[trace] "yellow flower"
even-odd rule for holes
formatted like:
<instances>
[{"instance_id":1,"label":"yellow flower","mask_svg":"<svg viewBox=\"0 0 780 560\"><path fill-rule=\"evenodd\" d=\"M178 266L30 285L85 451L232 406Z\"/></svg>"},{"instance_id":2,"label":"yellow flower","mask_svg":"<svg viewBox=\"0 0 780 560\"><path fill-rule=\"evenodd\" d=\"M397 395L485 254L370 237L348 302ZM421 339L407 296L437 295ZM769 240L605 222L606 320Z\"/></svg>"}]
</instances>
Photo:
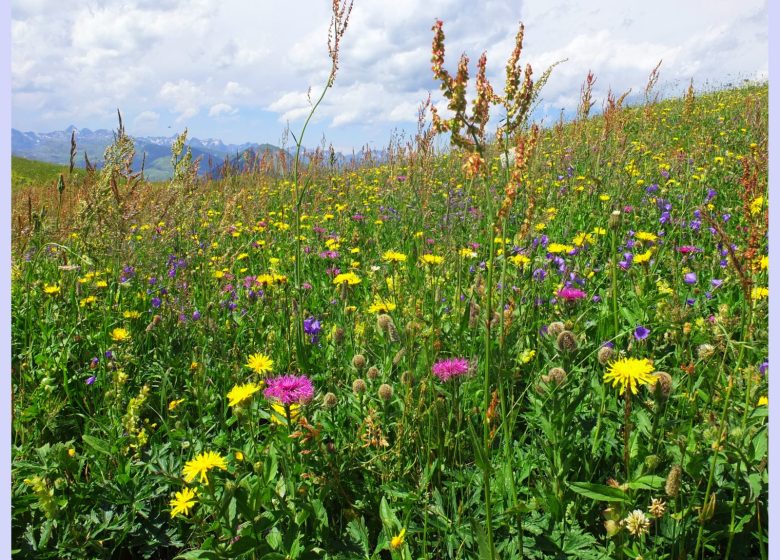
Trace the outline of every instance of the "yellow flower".
<instances>
[{"instance_id":1,"label":"yellow flower","mask_svg":"<svg viewBox=\"0 0 780 560\"><path fill-rule=\"evenodd\" d=\"M546 248L547 252L555 254L558 253L567 253L573 250L574 248L573 246L556 243L551 243Z\"/></svg>"},{"instance_id":2,"label":"yellow flower","mask_svg":"<svg viewBox=\"0 0 780 560\"><path fill-rule=\"evenodd\" d=\"M68 451L68 456L72 458L76 456L76 450L73 448L69 448Z\"/></svg>"},{"instance_id":3,"label":"yellow flower","mask_svg":"<svg viewBox=\"0 0 780 560\"><path fill-rule=\"evenodd\" d=\"M106 288L108 285L107 281L103 280L100 280L96 282L95 285L97 288Z\"/></svg>"},{"instance_id":4,"label":"yellow flower","mask_svg":"<svg viewBox=\"0 0 780 560\"><path fill-rule=\"evenodd\" d=\"M234 454L235 459L240 462L244 460L244 455L242 451L236 451Z\"/></svg>"},{"instance_id":5,"label":"yellow flower","mask_svg":"<svg viewBox=\"0 0 780 560\"><path fill-rule=\"evenodd\" d=\"M435 255L431 254L423 254L421 260L425 263L431 265L438 265L443 263L444 259L442 256Z\"/></svg>"},{"instance_id":6,"label":"yellow flower","mask_svg":"<svg viewBox=\"0 0 780 560\"><path fill-rule=\"evenodd\" d=\"M612 382L613 387L620 386L621 390L619 394L623 395L628 387L632 394L637 394L637 388L639 384L647 385L653 383L656 379L652 374L654 369L652 364L648 359L622 358L611 363L602 380L606 383Z\"/></svg>"},{"instance_id":7,"label":"yellow flower","mask_svg":"<svg viewBox=\"0 0 780 560\"><path fill-rule=\"evenodd\" d=\"M404 254L399 252L390 250L385 252L382 256L382 259L388 262L404 262L408 259Z\"/></svg>"},{"instance_id":8,"label":"yellow flower","mask_svg":"<svg viewBox=\"0 0 780 560\"><path fill-rule=\"evenodd\" d=\"M764 299L768 297L768 288L764 287L754 287L751 292L751 298L758 301Z\"/></svg>"},{"instance_id":9,"label":"yellow flower","mask_svg":"<svg viewBox=\"0 0 780 560\"><path fill-rule=\"evenodd\" d=\"M608 201L610 200L610 196L606 194L603 194L599 196L599 199L602 201Z\"/></svg>"},{"instance_id":10,"label":"yellow flower","mask_svg":"<svg viewBox=\"0 0 780 560\"><path fill-rule=\"evenodd\" d=\"M253 383L247 383L249 384L236 385L228 392L227 397L229 401L228 405L234 407L240 405L261 389L260 386Z\"/></svg>"},{"instance_id":11,"label":"yellow flower","mask_svg":"<svg viewBox=\"0 0 780 560\"><path fill-rule=\"evenodd\" d=\"M110 334L112 340L116 342L122 342L126 341L130 338L130 334L128 330L123 328L114 328Z\"/></svg>"},{"instance_id":12,"label":"yellow flower","mask_svg":"<svg viewBox=\"0 0 780 560\"><path fill-rule=\"evenodd\" d=\"M641 264L649 262L653 252L651 248L645 252L634 256L633 261L636 264Z\"/></svg>"},{"instance_id":13,"label":"yellow flower","mask_svg":"<svg viewBox=\"0 0 780 560\"><path fill-rule=\"evenodd\" d=\"M402 546L404 542L406 530L404 527L399 534L392 537L390 544L392 550L396 550Z\"/></svg>"},{"instance_id":14,"label":"yellow flower","mask_svg":"<svg viewBox=\"0 0 780 560\"><path fill-rule=\"evenodd\" d=\"M199 476L199 481L208 485L208 480L206 473L213 468L217 468L227 471L227 465L224 458L217 453L212 451L208 451L197 455L195 459L188 461L183 468L183 475L186 482L191 483L195 478Z\"/></svg>"},{"instance_id":15,"label":"yellow flower","mask_svg":"<svg viewBox=\"0 0 780 560\"><path fill-rule=\"evenodd\" d=\"M97 301L97 299L94 295L90 295L80 300L79 305L82 307L93 304Z\"/></svg>"},{"instance_id":16,"label":"yellow flower","mask_svg":"<svg viewBox=\"0 0 780 560\"><path fill-rule=\"evenodd\" d=\"M768 255L767 257L766 255L761 257L760 262L760 270L764 270L768 268Z\"/></svg>"},{"instance_id":17,"label":"yellow flower","mask_svg":"<svg viewBox=\"0 0 780 560\"><path fill-rule=\"evenodd\" d=\"M460 253L461 257L468 258L473 258L477 257L477 253L470 248L461 248Z\"/></svg>"},{"instance_id":18,"label":"yellow flower","mask_svg":"<svg viewBox=\"0 0 780 560\"><path fill-rule=\"evenodd\" d=\"M185 488L180 492L175 492L175 498L170 501L170 506L172 509L170 513L172 518L179 514L188 515L189 511L195 504L195 491L189 488Z\"/></svg>"},{"instance_id":19,"label":"yellow flower","mask_svg":"<svg viewBox=\"0 0 780 560\"><path fill-rule=\"evenodd\" d=\"M61 288L59 285L55 284L54 285L44 284L44 286L43 290L45 294L50 295L56 295L60 293L61 292Z\"/></svg>"},{"instance_id":20,"label":"yellow flower","mask_svg":"<svg viewBox=\"0 0 780 560\"><path fill-rule=\"evenodd\" d=\"M648 241L652 242L656 241L658 237L654 234L650 232L640 231L636 233L635 237L640 240L643 241Z\"/></svg>"},{"instance_id":21,"label":"yellow flower","mask_svg":"<svg viewBox=\"0 0 780 560\"><path fill-rule=\"evenodd\" d=\"M262 375L271 372L274 363L267 355L260 353L256 353L249 356L246 366L254 371L259 375Z\"/></svg>"},{"instance_id":22,"label":"yellow flower","mask_svg":"<svg viewBox=\"0 0 780 560\"><path fill-rule=\"evenodd\" d=\"M134 311L124 311L123 313L123 317L127 319L136 319L140 317L141 313L138 311L132 310Z\"/></svg>"},{"instance_id":23,"label":"yellow flower","mask_svg":"<svg viewBox=\"0 0 780 560\"><path fill-rule=\"evenodd\" d=\"M371 313L387 313L392 311L396 309L396 304L390 301L377 298L371 306L370 306L368 311Z\"/></svg>"},{"instance_id":24,"label":"yellow flower","mask_svg":"<svg viewBox=\"0 0 780 560\"><path fill-rule=\"evenodd\" d=\"M522 365L530 362L535 356L536 355L536 351L531 349L527 349L521 354L519 359Z\"/></svg>"},{"instance_id":25,"label":"yellow flower","mask_svg":"<svg viewBox=\"0 0 780 560\"><path fill-rule=\"evenodd\" d=\"M754 215L758 214L762 209L764 205L764 196L759 196L751 202L750 213Z\"/></svg>"},{"instance_id":26,"label":"yellow flower","mask_svg":"<svg viewBox=\"0 0 780 560\"><path fill-rule=\"evenodd\" d=\"M591 234L582 232L575 236L573 242L576 246L581 247L587 243L589 244L593 244L595 240Z\"/></svg>"},{"instance_id":27,"label":"yellow flower","mask_svg":"<svg viewBox=\"0 0 780 560\"><path fill-rule=\"evenodd\" d=\"M168 408L169 411L174 411L179 405L185 401L185 399L179 399L177 400L173 400L169 403Z\"/></svg>"},{"instance_id":28,"label":"yellow flower","mask_svg":"<svg viewBox=\"0 0 780 560\"><path fill-rule=\"evenodd\" d=\"M526 256L521 254L517 254L508 258L511 263L520 268L529 263L530 263L530 258Z\"/></svg>"},{"instance_id":29,"label":"yellow flower","mask_svg":"<svg viewBox=\"0 0 780 560\"><path fill-rule=\"evenodd\" d=\"M757 406L768 406L768 397L766 396L762 396L758 399Z\"/></svg>"},{"instance_id":30,"label":"yellow flower","mask_svg":"<svg viewBox=\"0 0 780 560\"><path fill-rule=\"evenodd\" d=\"M338 274L333 280L333 284L340 285L345 283L349 285L354 285L358 284L362 281L356 274L352 272Z\"/></svg>"}]
</instances>

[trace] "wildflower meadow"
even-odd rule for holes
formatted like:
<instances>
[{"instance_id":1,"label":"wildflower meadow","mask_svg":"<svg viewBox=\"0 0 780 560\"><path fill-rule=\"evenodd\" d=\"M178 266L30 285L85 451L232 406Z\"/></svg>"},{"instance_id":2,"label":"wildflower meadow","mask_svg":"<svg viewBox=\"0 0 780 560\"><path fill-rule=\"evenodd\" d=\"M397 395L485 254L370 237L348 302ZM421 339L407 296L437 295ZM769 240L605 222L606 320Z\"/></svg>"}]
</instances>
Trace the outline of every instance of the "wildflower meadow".
<instances>
[{"instance_id":1,"label":"wildflower meadow","mask_svg":"<svg viewBox=\"0 0 780 560\"><path fill-rule=\"evenodd\" d=\"M539 125L531 115L555 66L534 70L523 55L522 25L509 61L445 57L447 22L436 21L432 29L432 71L449 105L445 113L423 100L416 136L391 142L381 159L367 151L352 164L337 163L327 148L305 149L306 128L294 131L294 146L200 179L183 132L172 148L173 179L154 183L129 168L135 149L121 119L101 167L76 168L13 188L12 230L13 552L18 558L283 559L676 559L767 558L768 436L767 84L697 92L692 83L678 98L660 99L655 90L660 70L651 72L641 104L611 92L595 112L591 75L585 76L576 119ZM309 118L337 79L341 41L349 41L350 3L334 1L329 41L332 70ZM490 84L485 68L505 65L505 84Z\"/></svg>"}]
</instances>

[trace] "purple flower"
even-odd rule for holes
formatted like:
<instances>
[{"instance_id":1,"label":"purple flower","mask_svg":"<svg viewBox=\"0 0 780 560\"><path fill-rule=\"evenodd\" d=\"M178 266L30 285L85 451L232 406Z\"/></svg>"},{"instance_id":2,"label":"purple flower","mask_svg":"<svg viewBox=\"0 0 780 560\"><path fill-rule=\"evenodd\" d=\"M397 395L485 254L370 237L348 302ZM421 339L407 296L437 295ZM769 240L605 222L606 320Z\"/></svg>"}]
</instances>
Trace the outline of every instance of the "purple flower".
<instances>
[{"instance_id":1,"label":"purple flower","mask_svg":"<svg viewBox=\"0 0 780 560\"><path fill-rule=\"evenodd\" d=\"M695 272L689 272L684 275L683 279L685 283L691 285L696 283L697 281L697 276Z\"/></svg>"},{"instance_id":2,"label":"purple flower","mask_svg":"<svg viewBox=\"0 0 780 560\"><path fill-rule=\"evenodd\" d=\"M159 308L161 304L161 299L158 297L153 297L151 301L152 307L157 308Z\"/></svg>"},{"instance_id":3,"label":"purple flower","mask_svg":"<svg viewBox=\"0 0 780 560\"><path fill-rule=\"evenodd\" d=\"M713 288L718 288L723 284L724 280L720 279L712 279L711 282L711 286L712 284Z\"/></svg>"},{"instance_id":4,"label":"purple flower","mask_svg":"<svg viewBox=\"0 0 780 560\"><path fill-rule=\"evenodd\" d=\"M532 275L535 280L539 281L543 281L547 275L546 271L540 268L537 268L537 269L533 271Z\"/></svg>"},{"instance_id":5,"label":"purple flower","mask_svg":"<svg viewBox=\"0 0 780 560\"><path fill-rule=\"evenodd\" d=\"M201 317L201 313L197 310L195 310L192 314L192 319L195 320L199 320Z\"/></svg>"},{"instance_id":6,"label":"purple flower","mask_svg":"<svg viewBox=\"0 0 780 560\"><path fill-rule=\"evenodd\" d=\"M268 399L272 399L278 401L284 405L298 404L302 404L312 399L314 395L314 389L311 381L307 376L284 375L266 380L267 387L264 391L264 396Z\"/></svg>"},{"instance_id":7,"label":"purple flower","mask_svg":"<svg viewBox=\"0 0 780 560\"><path fill-rule=\"evenodd\" d=\"M646 339L650 333L650 330L643 326L639 324L634 331L634 336L637 341L640 341Z\"/></svg>"},{"instance_id":8,"label":"purple flower","mask_svg":"<svg viewBox=\"0 0 780 560\"><path fill-rule=\"evenodd\" d=\"M96 380L96 376L90 376L90 377L86 379L85 383L88 385L92 385L95 381Z\"/></svg>"},{"instance_id":9,"label":"purple flower","mask_svg":"<svg viewBox=\"0 0 780 560\"><path fill-rule=\"evenodd\" d=\"M311 316L304 320L303 325L304 332L310 336L310 342L315 345L318 341L318 336L321 330L321 324L315 317Z\"/></svg>"},{"instance_id":10,"label":"purple flower","mask_svg":"<svg viewBox=\"0 0 780 560\"><path fill-rule=\"evenodd\" d=\"M470 365L468 360L464 358L449 358L451 359L441 360L435 363L432 367L432 371L441 381L445 382L454 377L462 376L468 373Z\"/></svg>"},{"instance_id":11,"label":"purple flower","mask_svg":"<svg viewBox=\"0 0 780 560\"><path fill-rule=\"evenodd\" d=\"M90 362L90 369L94 369L98 366L99 362L99 358L97 357L93 357Z\"/></svg>"},{"instance_id":12,"label":"purple flower","mask_svg":"<svg viewBox=\"0 0 780 560\"><path fill-rule=\"evenodd\" d=\"M766 360L759 366L759 371L762 376L765 376L768 370L768 360Z\"/></svg>"}]
</instances>

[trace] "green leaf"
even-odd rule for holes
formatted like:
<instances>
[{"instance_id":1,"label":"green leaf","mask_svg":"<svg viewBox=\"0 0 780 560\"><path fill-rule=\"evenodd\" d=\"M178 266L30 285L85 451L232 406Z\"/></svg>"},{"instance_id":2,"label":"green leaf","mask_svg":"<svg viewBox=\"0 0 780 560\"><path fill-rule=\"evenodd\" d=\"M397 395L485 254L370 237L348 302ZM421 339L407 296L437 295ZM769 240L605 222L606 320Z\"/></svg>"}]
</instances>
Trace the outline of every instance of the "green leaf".
<instances>
[{"instance_id":1,"label":"green leaf","mask_svg":"<svg viewBox=\"0 0 780 560\"><path fill-rule=\"evenodd\" d=\"M85 444L97 451L106 455L111 456L112 454L111 448L109 444L105 441L96 437L85 434L81 436Z\"/></svg>"},{"instance_id":2,"label":"green leaf","mask_svg":"<svg viewBox=\"0 0 780 560\"><path fill-rule=\"evenodd\" d=\"M348 523L347 528L348 533L354 543L360 547L365 556L369 556L369 536L363 518L358 519L354 519Z\"/></svg>"},{"instance_id":3,"label":"green leaf","mask_svg":"<svg viewBox=\"0 0 780 560\"><path fill-rule=\"evenodd\" d=\"M399 521L395 514L391 509L385 497L383 495L380 505L380 517L386 532L389 534L397 534L402 529Z\"/></svg>"},{"instance_id":4,"label":"green leaf","mask_svg":"<svg viewBox=\"0 0 780 560\"><path fill-rule=\"evenodd\" d=\"M629 488L634 489L654 490L659 489L665 484L665 478L655 475L646 475L641 477L640 477L635 480L628 483Z\"/></svg>"},{"instance_id":5,"label":"green leaf","mask_svg":"<svg viewBox=\"0 0 780 560\"><path fill-rule=\"evenodd\" d=\"M573 482L568 484L573 491L579 494L590 498L597 501L614 502L628 502L628 497L621 489L599 484L584 482Z\"/></svg>"}]
</instances>

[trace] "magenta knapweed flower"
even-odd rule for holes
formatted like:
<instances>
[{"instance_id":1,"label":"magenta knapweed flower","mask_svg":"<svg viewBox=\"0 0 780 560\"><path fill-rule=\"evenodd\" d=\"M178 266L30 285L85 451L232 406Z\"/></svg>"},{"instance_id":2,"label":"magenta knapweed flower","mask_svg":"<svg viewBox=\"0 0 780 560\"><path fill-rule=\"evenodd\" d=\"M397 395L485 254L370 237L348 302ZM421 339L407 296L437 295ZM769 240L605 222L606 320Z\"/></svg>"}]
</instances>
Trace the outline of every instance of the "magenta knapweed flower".
<instances>
[{"instance_id":1,"label":"magenta knapweed flower","mask_svg":"<svg viewBox=\"0 0 780 560\"><path fill-rule=\"evenodd\" d=\"M311 381L307 376L284 375L265 380L267 386L263 393L266 398L275 400L284 405L297 404L302 404L312 399L314 395L314 389Z\"/></svg>"},{"instance_id":2,"label":"magenta knapweed flower","mask_svg":"<svg viewBox=\"0 0 780 560\"><path fill-rule=\"evenodd\" d=\"M684 254L688 254L698 252L700 251L700 249L694 246L681 246L676 249L681 253Z\"/></svg>"},{"instance_id":3,"label":"magenta knapweed flower","mask_svg":"<svg viewBox=\"0 0 780 560\"><path fill-rule=\"evenodd\" d=\"M432 372L442 381L446 381L452 378L468 374L470 365L468 360L464 358L449 358L451 359L441 360L435 363L432 367Z\"/></svg>"},{"instance_id":4,"label":"magenta knapweed flower","mask_svg":"<svg viewBox=\"0 0 780 560\"><path fill-rule=\"evenodd\" d=\"M561 298L567 301L575 301L580 299L584 299L586 296L585 292L576 288L569 287L565 287L557 291L556 295Z\"/></svg>"}]
</instances>

